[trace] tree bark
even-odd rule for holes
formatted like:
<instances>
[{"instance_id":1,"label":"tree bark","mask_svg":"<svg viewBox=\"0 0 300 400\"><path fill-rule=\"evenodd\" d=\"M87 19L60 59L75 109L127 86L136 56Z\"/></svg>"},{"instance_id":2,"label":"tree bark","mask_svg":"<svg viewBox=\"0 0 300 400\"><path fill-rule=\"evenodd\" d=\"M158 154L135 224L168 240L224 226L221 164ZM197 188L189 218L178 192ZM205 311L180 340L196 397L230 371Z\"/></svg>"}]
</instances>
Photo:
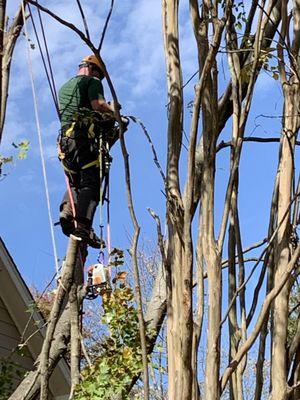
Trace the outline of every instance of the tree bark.
<instances>
[{"instance_id":1,"label":"tree bark","mask_svg":"<svg viewBox=\"0 0 300 400\"><path fill-rule=\"evenodd\" d=\"M2 0L2 3L0 3L0 27L1 31L0 40L0 51L1 49L0 58L1 73L0 84L1 97L0 104L0 144L1 144L6 112L6 108L8 95L10 71L12 58L13 53L16 42L21 32L24 23L22 13L22 9L20 6L15 17L13 20L11 25L7 31L5 25L5 11L6 1Z\"/></svg>"},{"instance_id":2,"label":"tree bark","mask_svg":"<svg viewBox=\"0 0 300 400\"><path fill-rule=\"evenodd\" d=\"M184 301L187 300L189 309L189 294L187 299L183 298L183 272L182 274L184 256L183 241L183 210L179 182L179 174L178 165L181 147L182 129L182 84L179 49L178 16L179 0L163 0L162 6L164 38L167 73L167 77L169 104L168 145L166 182L167 200L168 245L167 262L171 269L171 277L167 287L167 336L168 358L168 398L172 400L179 399L186 400L190 399L191 393L186 389L192 381L191 368L191 347L190 336L183 339L186 343L182 342L181 329L185 329L185 323L190 327L191 317L188 310L187 321L183 321L182 312L185 306Z\"/></svg>"},{"instance_id":3,"label":"tree bark","mask_svg":"<svg viewBox=\"0 0 300 400\"><path fill-rule=\"evenodd\" d=\"M69 294L70 314L70 326L71 336L70 340L71 346L70 362L71 374L71 384L70 399L72 398L76 387L80 381L80 360L81 356L80 323L79 311L78 296L77 297L78 289L78 285L75 283L73 283Z\"/></svg>"},{"instance_id":4,"label":"tree bark","mask_svg":"<svg viewBox=\"0 0 300 400\"><path fill-rule=\"evenodd\" d=\"M278 208L278 222L282 219L291 202L294 171L294 152L296 129L295 120L298 118L293 116L297 115L299 104L299 85L292 82L283 86L285 100L282 145L282 150L280 166ZM286 346L287 334L288 312L289 286L288 282L274 301L274 322L272 352L272 367L271 371L272 377L272 391L271 398L278 400L285 400L287 395L287 387L286 383L287 377L286 359L287 359ZM289 244L291 233L290 213L288 213L278 231L275 253L275 268L276 268L274 280L275 285L286 267L290 256Z\"/></svg>"},{"instance_id":5,"label":"tree bark","mask_svg":"<svg viewBox=\"0 0 300 400\"><path fill-rule=\"evenodd\" d=\"M49 355L48 372L49 377L50 377L59 360L65 355L68 348L68 344L70 343L71 329L71 309L70 303L69 301L65 307L64 307L56 325L51 346ZM40 393L41 381L41 377L39 369L40 360L40 356L38 357L36 370L29 372L8 400L33 400ZM81 246L81 255L76 260L76 265L74 273L74 282L79 290L82 286L83 280L82 266L84 262L86 253L86 246ZM82 289L78 294L78 306L81 307L85 294L85 289Z\"/></svg>"},{"instance_id":6,"label":"tree bark","mask_svg":"<svg viewBox=\"0 0 300 400\"><path fill-rule=\"evenodd\" d=\"M76 262L78 255L79 241L74 239L70 236L66 259L57 291L50 315L45 338L41 352L39 371L41 375L41 391L40 400L48 400L49 394L49 356L51 348L51 344L57 323L62 310L63 304L65 299L68 295L74 279L74 273Z\"/></svg>"},{"instance_id":7,"label":"tree bark","mask_svg":"<svg viewBox=\"0 0 300 400\"><path fill-rule=\"evenodd\" d=\"M210 400L216 400L220 398L219 376L220 366L220 333L222 289L221 258L217 248L216 242L214 238L214 221L213 217L214 201L214 171L215 173L214 160L210 159L207 152L205 152L207 161L204 162L203 173L203 185L206 189L202 193L202 242L204 262L207 268L208 284L208 302L209 306L208 311L207 350L205 377L205 399Z\"/></svg>"}]
</instances>

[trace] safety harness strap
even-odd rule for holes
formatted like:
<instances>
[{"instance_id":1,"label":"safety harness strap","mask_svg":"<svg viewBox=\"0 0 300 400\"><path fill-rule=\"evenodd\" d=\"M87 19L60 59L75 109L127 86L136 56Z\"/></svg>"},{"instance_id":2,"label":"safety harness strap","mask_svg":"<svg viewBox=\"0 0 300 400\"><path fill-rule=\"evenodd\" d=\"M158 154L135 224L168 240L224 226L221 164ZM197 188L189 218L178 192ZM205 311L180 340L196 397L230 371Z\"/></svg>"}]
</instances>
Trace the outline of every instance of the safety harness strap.
<instances>
[{"instance_id":1,"label":"safety harness strap","mask_svg":"<svg viewBox=\"0 0 300 400\"><path fill-rule=\"evenodd\" d=\"M87 169L93 166L95 166L99 167L100 164L99 159L97 159L85 165L80 169L84 170Z\"/></svg>"},{"instance_id":2,"label":"safety harness strap","mask_svg":"<svg viewBox=\"0 0 300 400\"><path fill-rule=\"evenodd\" d=\"M61 161L62 166L64 170L72 174L76 174L77 172L72 170L68 168L64 165L63 161Z\"/></svg>"},{"instance_id":3,"label":"safety harness strap","mask_svg":"<svg viewBox=\"0 0 300 400\"><path fill-rule=\"evenodd\" d=\"M73 122L69 127L64 133L64 136L68 137L72 137L71 136L74 130L76 122Z\"/></svg>"},{"instance_id":4,"label":"safety harness strap","mask_svg":"<svg viewBox=\"0 0 300 400\"><path fill-rule=\"evenodd\" d=\"M83 170L84 170L94 166L99 166L99 160L97 160L99 159L95 160L85 165L80 169ZM62 165L64 170L72 174L76 174L77 172L75 171L70 169L64 165L63 161L62 160Z\"/></svg>"}]
</instances>

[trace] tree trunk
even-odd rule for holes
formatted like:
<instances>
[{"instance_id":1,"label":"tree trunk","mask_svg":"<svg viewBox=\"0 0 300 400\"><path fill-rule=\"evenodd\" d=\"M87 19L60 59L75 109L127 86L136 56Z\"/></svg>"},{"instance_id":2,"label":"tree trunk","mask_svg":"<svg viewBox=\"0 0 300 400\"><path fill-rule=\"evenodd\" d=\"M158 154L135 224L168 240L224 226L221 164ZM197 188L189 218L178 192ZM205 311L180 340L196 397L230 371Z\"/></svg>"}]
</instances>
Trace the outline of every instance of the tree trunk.
<instances>
[{"instance_id":1,"label":"tree trunk","mask_svg":"<svg viewBox=\"0 0 300 400\"><path fill-rule=\"evenodd\" d=\"M193 264L191 235L189 222L190 210L183 211L183 206L180 192L178 163L181 149L182 127L182 84L179 49L178 18L178 0L163 0L163 20L169 102L168 147L167 176L166 188L167 194L168 242L167 262L171 269L171 279L167 288L167 313L168 319L167 323L168 335L168 396L169 400L191 400L192 372L191 360L192 354L192 262Z\"/></svg>"},{"instance_id":2,"label":"tree trunk","mask_svg":"<svg viewBox=\"0 0 300 400\"><path fill-rule=\"evenodd\" d=\"M278 231L275 253L275 268L276 268L274 280L275 285L285 269L290 257L289 243L291 234L290 212L287 213L291 203L292 189L294 170L294 152L296 129L297 112L299 105L299 85L291 82L283 86L285 102L284 111L281 161L280 164L279 187L278 202L278 223L282 223ZM272 400L285 400L287 395L287 356L286 349L288 314L289 287L288 282L274 301L274 322L272 352L272 368L271 372L272 380L272 391L271 396Z\"/></svg>"},{"instance_id":3,"label":"tree trunk","mask_svg":"<svg viewBox=\"0 0 300 400\"><path fill-rule=\"evenodd\" d=\"M207 342L206 371L205 369L205 400L218 400L220 397L219 374L220 364L220 333L222 294L221 260L214 237L214 222L213 218L214 212L214 163L208 155L213 153L205 151L206 157L203 170L203 186L207 189L202 192L202 218L201 222L202 238L202 244L204 260L207 269L208 285L208 319Z\"/></svg>"},{"instance_id":4,"label":"tree trunk","mask_svg":"<svg viewBox=\"0 0 300 400\"><path fill-rule=\"evenodd\" d=\"M0 3L0 27L1 31L0 40L0 46L3 46L1 50L0 56L1 62L1 71L0 88L1 92L0 111L0 145L1 143L3 130L5 121L6 109L8 94L10 71L11 64L12 58L13 53L16 42L21 32L23 25L22 7L19 7L18 11L12 23L7 32L6 33L5 26L5 11L6 1L2 0L2 3Z\"/></svg>"},{"instance_id":5,"label":"tree trunk","mask_svg":"<svg viewBox=\"0 0 300 400\"><path fill-rule=\"evenodd\" d=\"M62 301L62 309L58 310L59 318L54 329L53 339L51 343L47 366L47 378L49 379L54 369L61 358L63 357L67 350L68 344L70 341L70 336L71 316L70 305L69 301L65 307L63 305L63 298ZM23 380L8 400L34 400L39 393L41 386L41 376L40 369L41 353L37 361L37 367L35 371L31 371ZM70 277L69 271L74 269L74 273L71 277L78 289L82 287L83 280L82 267L85 260L86 250L85 246L81 244L81 254L74 261L76 262L75 269L71 266L67 267L67 276L62 276L63 281L62 284L67 290L66 277L68 281ZM83 289L79 295L78 302L81 307L85 291ZM73 254L74 246L70 246L69 249ZM69 256L67 261L73 263ZM70 238L70 244L74 241Z\"/></svg>"}]
</instances>

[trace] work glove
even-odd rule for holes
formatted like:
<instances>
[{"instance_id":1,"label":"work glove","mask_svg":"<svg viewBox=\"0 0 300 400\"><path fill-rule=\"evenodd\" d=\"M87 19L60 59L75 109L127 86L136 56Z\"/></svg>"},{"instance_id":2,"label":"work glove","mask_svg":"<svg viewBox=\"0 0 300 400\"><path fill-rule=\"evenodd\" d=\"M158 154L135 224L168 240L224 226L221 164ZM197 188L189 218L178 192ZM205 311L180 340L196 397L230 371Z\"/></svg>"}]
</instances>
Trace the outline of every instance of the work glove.
<instances>
[{"instance_id":1,"label":"work glove","mask_svg":"<svg viewBox=\"0 0 300 400\"><path fill-rule=\"evenodd\" d=\"M122 128L124 133L126 131L130 121L128 117L122 116L121 115Z\"/></svg>"},{"instance_id":2,"label":"work glove","mask_svg":"<svg viewBox=\"0 0 300 400\"><path fill-rule=\"evenodd\" d=\"M112 111L121 110L122 108L121 104L119 103L117 103L113 101L112 102L108 102L108 104L112 107Z\"/></svg>"}]
</instances>

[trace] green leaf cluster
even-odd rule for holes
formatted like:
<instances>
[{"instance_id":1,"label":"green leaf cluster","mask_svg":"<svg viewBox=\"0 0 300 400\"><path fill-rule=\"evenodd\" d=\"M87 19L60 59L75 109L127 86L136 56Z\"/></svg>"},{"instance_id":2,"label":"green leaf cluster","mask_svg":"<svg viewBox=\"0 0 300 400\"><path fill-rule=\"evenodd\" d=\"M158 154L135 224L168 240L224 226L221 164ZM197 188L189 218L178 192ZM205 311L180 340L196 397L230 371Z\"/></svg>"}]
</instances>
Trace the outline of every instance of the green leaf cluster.
<instances>
[{"instance_id":1,"label":"green leaf cluster","mask_svg":"<svg viewBox=\"0 0 300 400\"><path fill-rule=\"evenodd\" d=\"M105 293L103 296L103 306L105 311L102 322L107 325L108 333L104 339L102 345L103 350L92 367L89 367L82 371L83 381L77 388L73 399L78 400L100 399L104 400L113 399L115 395L120 395L123 400L129 399L126 393L132 378L141 372L142 368L142 361L137 312L134 306L134 294L132 289L122 281L118 282L115 288L111 294Z\"/></svg>"},{"instance_id":2,"label":"green leaf cluster","mask_svg":"<svg viewBox=\"0 0 300 400\"><path fill-rule=\"evenodd\" d=\"M8 358L0 358L0 400L7 400L13 391L14 385L14 381L17 377L21 379L24 375L24 371L21 370L20 365L13 361Z\"/></svg>"},{"instance_id":3,"label":"green leaf cluster","mask_svg":"<svg viewBox=\"0 0 300 400\"><path fill-rule=\"evenodd\" d=\"M18 156L17 154L18 159L22 160L26 158L29 148L30 142L27 140L25 140L19 143L20 144L15 145L16 147L19 151Z\"/></svg>"},{"instance_id":4,"label":"green leaf cluster","mask_svg":"<svg viewBox=\"0 0 300 400\"><path fill-rule=\"evenodd\" d=\"M272 76L274 80L278 80L279 78L278 66L276 65L271 65L271 60L274 59L274 55L271 53L275 52L274 53L276 52L276 48L271 48L271 47L265 50L261 50L260 53L259 59L261 63L264 70L268 72Z\"/></svg>"},{"instance_id":5,"label":"green leaf cluster","mask_svg":"<svg viewBox=\"0 0 300 400\"><path fill-rule=\"evenodd\" d=\"M110 266L113 267L117 267L124 264L124 254L123 250L117 248L113 248L111 252L110 253Z\"/></svg>"},{"instance_id":6,"label":"green leaf cluster","mask_svg":"<svg viewBox=\"0 0 300 400\"><path fill-rule=\"evenodd\" d=\"M17 156L17 159L22 160L26 159L28 152L30 144L31 143L27 140L23 140L23 141L17 144L13 143L12 144L13 147L18 150ZM0 178L3 178L9 174L3 172L3 167L7 165L13 165L14 163L14 156L10 155L11 156L4 156L0 154Z\"/></svg>"}]
</instances>

